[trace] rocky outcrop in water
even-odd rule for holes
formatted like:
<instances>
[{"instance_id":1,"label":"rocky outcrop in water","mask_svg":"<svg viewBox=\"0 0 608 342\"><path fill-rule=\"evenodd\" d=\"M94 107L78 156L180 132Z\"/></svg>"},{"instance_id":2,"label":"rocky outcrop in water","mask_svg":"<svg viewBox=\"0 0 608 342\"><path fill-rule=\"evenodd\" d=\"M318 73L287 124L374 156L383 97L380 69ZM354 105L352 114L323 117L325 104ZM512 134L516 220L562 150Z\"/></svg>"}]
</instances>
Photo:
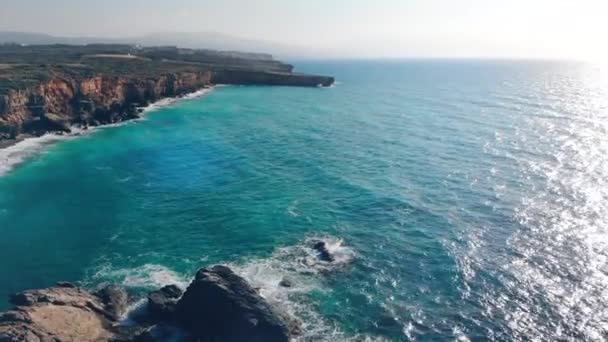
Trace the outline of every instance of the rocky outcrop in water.
<instances>
[{"instance_id":1,"label":"rocky outcrop in water","mask_svg":"<svg viewBox=\"0 0 608 342\"><path fill-rule=\"evenodd\" d=\"M312 248L316 251L318 252L319 258L321 260L327 262L331 262L335 261L335 259L331 252L329 250L326 242L321 240L317 240L319 241L312 241Z\"/></svg>"},{"instance_id":2,"label":"rocky outcrop in water","mask_svg":"<svg viewBox=\"0 0 608 342\"><path fill-rule=\"evenodd\" d=\"M170 285L164 287L159 290L151 292L148 296L148 319L154 322L159 322L165 320L169 320L173 319L179 298L182 296L183 292L180 288L174 285Z\"/></svg>"},{"instance_id":3,"label":"rocky outcrop in water","mask_svg":"<svg viewBox=\"0 0 608 342\"><path fill-rule=\"evenodd\" d=\"M120 287L110 286L95 293L64 283L46 289L26 291L13 296L10 301L16 308L0 315L0 342L93 341L161 341L167 338L166 333L179 327L186 341L239 341L282 342L299 333L299 322L269 304L243 279L226 266L216 266L200 270L184 294L177 286L167 286L149 294L147 306L135 319L136 324L127 325L123 322L129 301L127 294Z\"/></svg>"},{"instance_id":4,"label":"rocky outcrop in water","mask_svg":"<svg viewBox=\"0 0 608 342\"><path fill-rule=\"evenodd\" d=\"M262 296L257 283L252 278L255 287L226 266L214 266L199 270L186 290L174 285L170 285L149 293L146 298L130 298L123 288L111 285L94 292L81 289L70 283L61 283L46 289L25 291L11 297L11 302L15 307L10 311L0 314L0 342L35 342L78 341L148 342L172 340L177 336L183 341L210 342L238 342L242 341L261 342L286 342L303 336L306 328L298 318L286 313L281 302L269 302ZM310 239L305 245L294 250L297 264L310 266L324 276L332 270L338 270L350 259L351 251L340 247L340 242L328 239ZM293 273L287 272L276 286L289 290L298 284L297 278L311 272Z\"/></svg>"},{"instance_id":5,"label":"rocky outcrop in water","mask_svg":"<svg viewBox=\"0 0 608 342\"><path fill-rule=\"evenodd\" d=\"M272 307L243 279L232 272L227 266L216 266L211 268L200 270L178 304L175 317L176 322L192 334L195 339L232 342L246 341L257 342L289 342L289 328L286 320Z\"/></svg>"}]
</instances>

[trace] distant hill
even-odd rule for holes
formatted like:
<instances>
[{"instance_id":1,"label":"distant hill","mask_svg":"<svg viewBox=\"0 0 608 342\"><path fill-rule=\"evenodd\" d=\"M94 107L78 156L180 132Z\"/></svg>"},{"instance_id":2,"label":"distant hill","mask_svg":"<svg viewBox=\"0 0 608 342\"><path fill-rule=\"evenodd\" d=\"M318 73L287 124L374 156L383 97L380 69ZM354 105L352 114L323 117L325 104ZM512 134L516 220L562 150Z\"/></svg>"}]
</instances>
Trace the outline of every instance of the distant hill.
<instances>
[{"instance_id":1,"label":"distant hill","mask_svg":"<svg viewBox=\"0 0 608 342\"><path fill-rule=\"evenodd\" d=\"M246 39L213 32L192 33L164 32L154 33L138 36L122 38L75 37L56 36L40 33L5 31L0 31L0 43L13 43L33 45L44 44L70 44L79 45L104 43L109 44L137 44L145 46L176 46L185 48L251 52L268 53L281 58L292 57L314 57L314 52L300 47L296 47L262 40Z\"/></svg>"},{"instance_id":2,"label":"distant hill","mask_svg":"<svg viewBox=\"0 0 608 342\"><path fill-rule=\"evenodd\" d=\"M35 45L36 44L68 44L67 38L59 37L55 37L50 35L37 33L18 32L8 31L0 31L0 43L15 43Z\"/></svg>"}]
</instances>

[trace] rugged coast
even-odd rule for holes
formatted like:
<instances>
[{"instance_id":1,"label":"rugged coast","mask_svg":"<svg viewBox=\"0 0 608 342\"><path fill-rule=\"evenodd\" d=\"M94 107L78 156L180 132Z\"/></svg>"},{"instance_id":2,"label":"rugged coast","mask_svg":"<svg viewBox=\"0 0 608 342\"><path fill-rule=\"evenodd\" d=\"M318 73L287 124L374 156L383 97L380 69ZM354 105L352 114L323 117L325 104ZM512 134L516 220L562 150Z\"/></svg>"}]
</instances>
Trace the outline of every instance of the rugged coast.
<instances>
[{"instance_id":1,"label":"rugged coast","mask_svg":"<svg viewBox=\"0 0 608 342\"><path fill-rule=\"evenodd\" d=\"M69 132L73 125L79 125L84 128L138 118L141 108L155 101L169 97L178 97L216 84L304 86L311 87L332 85L335 80L331 77L293 73L293 66L275 60L269 55L182 49L173 47L145 48L119 45L59 46L23 46L5 45L0 47L0 144L5 145L25 135L36 136L51 132Z\"/></svg>"},{"instance_id":2,"label":"rugged coast","mask_svg":"<svg viewBox=\"0 0 608 342\"><path fill-rule=\"evenodd\" d=\"M175 285L169 285L149 293L143 300L144 304L133 309L133 303L142 301L131 297L121 286L109 285L92 292L70 283L60 282L50 288L26 291L13 295L10 300L14 307L11 311L0 313L0 342L93 341L137 342L174 340L187 341L220 341L287 342L298 338L302 335L303 322L283 308L267 301L258 290L227 266L217 265L199 270L185 291ZM333 254L327 243L322 240L308 242L314 258L306 264L317 264L326 271L339 269L343 265ZM277 286L288 288L294 285L290 278L284 278Z\"/></svg>"}]
</instances>

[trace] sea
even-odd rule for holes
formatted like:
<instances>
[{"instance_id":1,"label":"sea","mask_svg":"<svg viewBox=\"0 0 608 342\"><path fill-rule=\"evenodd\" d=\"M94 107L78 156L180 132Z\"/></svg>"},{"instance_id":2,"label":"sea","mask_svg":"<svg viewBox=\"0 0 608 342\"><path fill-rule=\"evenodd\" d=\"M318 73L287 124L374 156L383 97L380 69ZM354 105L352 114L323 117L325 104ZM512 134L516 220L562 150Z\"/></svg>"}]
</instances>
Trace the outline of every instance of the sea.
<instances>
[{"instance_id":1,"label":"sea","mask_svg":"<svg viewBox=\"0 0 608 342\"><path fill-rule=\"evenodd\" d=\"M66 136L48 136L24 141L0 152L0 310L9 309L8 296L21 290L51 286L58 281L70 281L92 290L109 283L123 284L135 298L168 283L186 287L198 268L225 263L253 284L266 299L302 321L301 341L602 341L608 339L608 69L580 62L509 60L431 60L295 61L297 71L333 75L338 82L330 88L225 86L178 101L167 101L148 109L141 120ZM330 264L316 261L311 241L323 239L337 260ZM278 285L285 278L294 283L289 289Z\"/></svg>"}]
</instances>

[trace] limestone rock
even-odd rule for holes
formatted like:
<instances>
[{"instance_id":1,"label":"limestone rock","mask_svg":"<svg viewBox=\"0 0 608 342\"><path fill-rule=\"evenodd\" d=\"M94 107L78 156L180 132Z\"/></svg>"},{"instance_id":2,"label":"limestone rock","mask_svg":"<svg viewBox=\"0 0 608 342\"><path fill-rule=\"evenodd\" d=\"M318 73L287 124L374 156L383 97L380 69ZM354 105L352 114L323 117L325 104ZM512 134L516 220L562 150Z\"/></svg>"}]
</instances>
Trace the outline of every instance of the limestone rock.
<instances>
[{"instance_id":1,"label":"limestone rock","mask_svg":"<svg viewBox=\"0 0 608 342\"><path fill-rule=\"evenodd\" d=\"M110 331L111 321L103 304L97 297L86 291L71 287L53 287L49 289L26 291L12 297L11 301L18 306L13 310L0 315L0 341L6 342L13 341L39 342L50 341L107 341L113 338L114 334Z\"/></svg>"}]
</instances>

